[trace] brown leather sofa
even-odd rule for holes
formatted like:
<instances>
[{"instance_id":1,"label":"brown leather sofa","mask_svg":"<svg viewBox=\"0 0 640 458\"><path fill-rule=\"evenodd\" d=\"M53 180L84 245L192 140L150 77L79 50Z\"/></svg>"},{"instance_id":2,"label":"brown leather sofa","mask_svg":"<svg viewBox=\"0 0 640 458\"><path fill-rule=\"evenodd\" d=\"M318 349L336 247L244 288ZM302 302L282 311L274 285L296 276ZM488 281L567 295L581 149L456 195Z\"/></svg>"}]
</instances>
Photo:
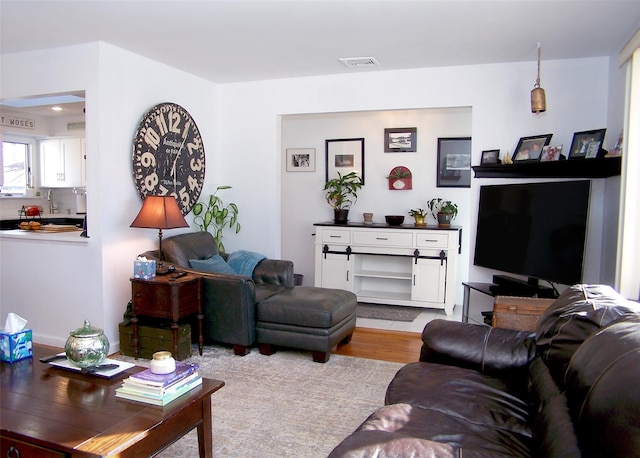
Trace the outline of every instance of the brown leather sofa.
<instances>
[{"instance_id":1,"label":"brown leather sofa","mask_svg":"<svg viewBox=\"0 0 640 458\"><path fill-rule=\"evenodd\" d=\"M636 457L640 456L640 306L624 299L609 287L600 285L575 285L564 292L542 316L535 333L493 328L486 326L438 320L428 324L422 333L423 345L419 361L403 366L388 387L384 406L372 414L360 427L333 450L329 457L505 457Z\"/></svg>"}]
</instances>

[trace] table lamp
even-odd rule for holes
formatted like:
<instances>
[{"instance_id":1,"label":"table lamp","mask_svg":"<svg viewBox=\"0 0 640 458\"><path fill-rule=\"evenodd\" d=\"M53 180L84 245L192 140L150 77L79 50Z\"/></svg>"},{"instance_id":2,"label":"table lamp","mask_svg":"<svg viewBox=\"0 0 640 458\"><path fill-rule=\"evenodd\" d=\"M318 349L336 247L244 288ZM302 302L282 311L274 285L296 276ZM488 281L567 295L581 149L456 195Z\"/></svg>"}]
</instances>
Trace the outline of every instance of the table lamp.
<instances>
[{"instance_id":1,"label":"table lamp","mask_svg":"<svg viewBox=\"0 0 640 458\"><path fill-rule=\"evenodd\" d=\"M164 275L169 272L164 268L163 263L162 243L163 229L169 229L185 227L189 227L179 208L175 197L171 196L146 196L141 209L129 227L158 229L159 245L159 261L156 270L156 275Z\"/></svg>"}]
</instances>

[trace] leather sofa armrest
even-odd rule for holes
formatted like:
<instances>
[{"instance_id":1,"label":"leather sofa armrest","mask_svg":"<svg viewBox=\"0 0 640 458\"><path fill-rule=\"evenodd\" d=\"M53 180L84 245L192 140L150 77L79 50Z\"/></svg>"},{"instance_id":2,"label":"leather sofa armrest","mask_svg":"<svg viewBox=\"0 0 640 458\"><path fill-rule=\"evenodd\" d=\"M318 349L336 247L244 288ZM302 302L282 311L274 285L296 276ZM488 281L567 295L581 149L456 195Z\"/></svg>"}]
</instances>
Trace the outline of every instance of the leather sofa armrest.
<instances>
[{"instance_id":1,"label":"leather sofa armrest","mask_svg":"<svg viewBox=\"0 0 640 458\"><path fill-rule=\"evenodd\" d=\"M481 325L440 320L433 320L425 326L422 335L423 345L421 350L420 361L451 365L476 370L487 375L500 375L505 372L526 369L535 356L535 345L534 341L535 333L524 331L507 330Z\"/></svg>"},{"instance_id":2,"label":"leather sofa armrest","mask_svg":"<svg viewBox=\"0 0 640 458\"><path fill-rule=\"evenodd\" d=\"M265 284L280 285L286 288L292 288L294 284L293 262L285 260L280 260L270 259L266 258L258 263L253 272L253 281L257 284Z\"/></svg>"}]
</instances>

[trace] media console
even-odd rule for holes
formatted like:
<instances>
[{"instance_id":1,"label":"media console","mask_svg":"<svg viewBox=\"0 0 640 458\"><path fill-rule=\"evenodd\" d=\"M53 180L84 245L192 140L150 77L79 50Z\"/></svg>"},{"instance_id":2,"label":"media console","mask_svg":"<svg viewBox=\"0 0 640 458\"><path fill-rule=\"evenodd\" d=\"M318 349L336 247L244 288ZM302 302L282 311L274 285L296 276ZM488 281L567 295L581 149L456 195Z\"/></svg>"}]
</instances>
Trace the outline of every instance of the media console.
<instances>
[{"instance_id":1,"label":"media console","mask_svg":"<svg viewBox=\"0 0 640 458\"><path fill-rule=\"evenodd\" d=\"M315 247L315 286L348 290L354 292L360 302L444 309L447 315L451 315L455 304L457 259L459 254L461 229L457 227L441 228L433 226L418 227L413 225L392 226L385 224L348 223L339 225L332 222L314 224L316 232Z\"/></svg>"}]
</instances>

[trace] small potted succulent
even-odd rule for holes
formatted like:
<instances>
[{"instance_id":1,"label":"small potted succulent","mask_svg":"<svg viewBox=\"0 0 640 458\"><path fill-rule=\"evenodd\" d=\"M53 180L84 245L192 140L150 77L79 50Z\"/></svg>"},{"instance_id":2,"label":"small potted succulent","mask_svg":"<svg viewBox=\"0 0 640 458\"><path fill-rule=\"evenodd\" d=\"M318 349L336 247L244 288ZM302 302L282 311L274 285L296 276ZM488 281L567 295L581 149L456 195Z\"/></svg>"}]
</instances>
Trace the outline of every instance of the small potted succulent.
<instances>
[{"instance_id":1,"label":"small potted succulent","mask_svg":"<svg viewBox=\"0 0 640 458\"><path fill-rule=\"evenodd\" d=\"M415 226L426 226L425 219L427 215L427 211L420 208L417 209L412 209L409 211L409 215L413 217L415 220Z\"/></svg>"},{"instance_id":2,"label":"small potted succulent","mask_svg":"<svg viewBox=\"0 0 640 458\"><path fill-rule=\"evenodd\" d=\"M355 172L351 172L347 174L343 175L338 172L338 177L327 181L323 189L326 193L325 199L334 210L334 222L340 224L346 223L348 218L348 212L351 206L357 199L357 192L363 185L362 178Z\"/></svg>"},{"instance_id":3,"label":"small potted succulent","mask_svg":"<svg viewBox=\"0 0 640 458\"><path fill-rule=\"evenodd\" d=\"M441 198L434 198L427 202L427 205L434 218L438 221L438 225L442 227L448 227L458 214L458 208L456 204L448 200L445 200Z\"/></svg>"}]
</instances>

